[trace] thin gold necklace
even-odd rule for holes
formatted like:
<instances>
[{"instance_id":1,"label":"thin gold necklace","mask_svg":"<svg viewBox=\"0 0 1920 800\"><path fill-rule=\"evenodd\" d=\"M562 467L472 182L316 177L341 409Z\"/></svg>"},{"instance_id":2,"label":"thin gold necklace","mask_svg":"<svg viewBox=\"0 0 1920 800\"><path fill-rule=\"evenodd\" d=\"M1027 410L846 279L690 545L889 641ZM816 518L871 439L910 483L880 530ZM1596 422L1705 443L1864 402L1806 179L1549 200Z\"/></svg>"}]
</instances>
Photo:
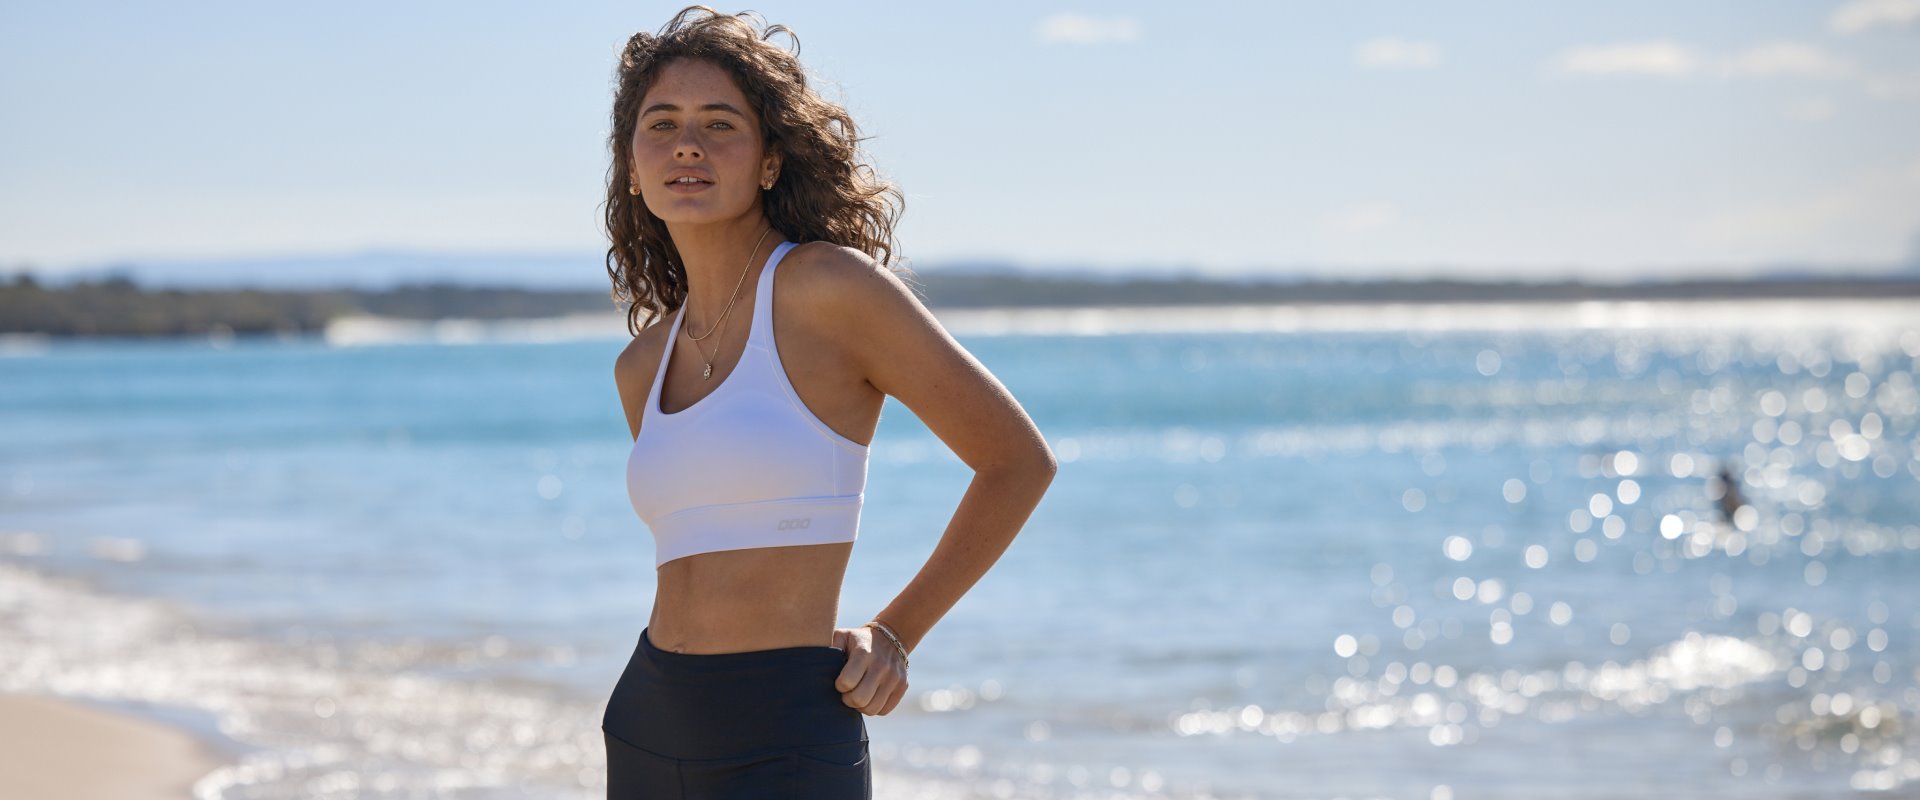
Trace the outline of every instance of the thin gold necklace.
<instances>
[{"instance_id":1,"label":"thin gold necklace","mask_svg":"<svg viewBox=\"0 0 1920 800\"><path fill-rule=\"evenodd\" d=\"M689 336L696 344L696 351L700 353L704 361L703 379L710 379L712 374L712 362L698 343L718 330L737 299L740 288L744 285L744 277L750 269L751 263L766 235L772 231L769 225L756 241L728 303L714 325L710 327L708 334L696 336L689 332ZM684 308L682 312L683 318L685 313ZM686 305L690 305L690 294L689 301Z\"/></svg>"}]
</instances>

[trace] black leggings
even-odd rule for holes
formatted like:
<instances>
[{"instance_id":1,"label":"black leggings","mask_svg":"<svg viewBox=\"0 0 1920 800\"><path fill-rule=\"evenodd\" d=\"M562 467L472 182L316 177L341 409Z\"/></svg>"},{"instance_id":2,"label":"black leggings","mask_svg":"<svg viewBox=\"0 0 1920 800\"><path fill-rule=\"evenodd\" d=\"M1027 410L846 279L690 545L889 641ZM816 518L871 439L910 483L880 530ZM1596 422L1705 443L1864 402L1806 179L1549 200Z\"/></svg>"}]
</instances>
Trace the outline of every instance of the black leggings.
<instances>
[{"instance_id":1,"label":"black leggings","mask_svg":"<svg viewBox=\"0 0 1920 800\"><path fill-rule=\"evenodd\" d=\"M802 646L719 654L676 653L656 647L643 628L638 645L612 693L603 721L609 800L730 800L734 798L798 798L804 800L872 800L867 729L861 711L845 705L834 683L847 658L844 650L828 646Z\"/></svg>"}]
</instances>

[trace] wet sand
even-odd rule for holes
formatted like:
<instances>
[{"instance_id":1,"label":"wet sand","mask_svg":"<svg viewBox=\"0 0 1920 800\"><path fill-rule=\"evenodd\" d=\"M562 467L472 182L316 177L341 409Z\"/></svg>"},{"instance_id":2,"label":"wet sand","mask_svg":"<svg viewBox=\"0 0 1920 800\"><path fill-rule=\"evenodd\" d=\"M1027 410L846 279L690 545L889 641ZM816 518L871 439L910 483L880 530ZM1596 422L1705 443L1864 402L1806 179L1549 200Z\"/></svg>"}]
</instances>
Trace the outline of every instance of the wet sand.
<instances>
[{"instance_id":1,"label":"wet sand","mask_svg":"<svg viewBox=\"0 0 1920 800\"><path fill-rule=\"evenodd\" d=\"M151 800L192 797L192 783L225 763L221 756L189 733L146 720L63 699L41 695L0 694L0 781L0 798L66 798L72 800Z\"/></svg>"}]
</instances>

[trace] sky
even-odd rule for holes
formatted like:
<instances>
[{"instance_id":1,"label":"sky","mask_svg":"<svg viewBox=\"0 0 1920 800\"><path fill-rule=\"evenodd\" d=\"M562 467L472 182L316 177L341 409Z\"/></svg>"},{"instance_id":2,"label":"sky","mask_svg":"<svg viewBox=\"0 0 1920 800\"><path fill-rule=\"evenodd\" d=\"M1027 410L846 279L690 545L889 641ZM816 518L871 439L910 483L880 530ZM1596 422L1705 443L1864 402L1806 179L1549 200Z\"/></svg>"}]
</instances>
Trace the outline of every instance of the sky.
<instances>
[{"instance_id":1,"label":"sky","mask_svg":"<svg viewBox=\"0 0 1920 800\"><path fill-rule=\"evenodd\" d=\"M901 248L917 270L963 260L1005 261L1039 269L1186 270L1241 277L1628 278L1747 275L1787 262L1852 273L1920 262L1920 0L1610 2L1354 2L976 3L915 6L766 2L743 7L793 29L816 87L852 111L873 166L905 193ZM634 31L660 29L680 3L40 3L0 0L0 267L56 274L111 262L348 254L375 248L467 253L582 253L597 270L615 53Z\"/></svg>"}]
</instances>

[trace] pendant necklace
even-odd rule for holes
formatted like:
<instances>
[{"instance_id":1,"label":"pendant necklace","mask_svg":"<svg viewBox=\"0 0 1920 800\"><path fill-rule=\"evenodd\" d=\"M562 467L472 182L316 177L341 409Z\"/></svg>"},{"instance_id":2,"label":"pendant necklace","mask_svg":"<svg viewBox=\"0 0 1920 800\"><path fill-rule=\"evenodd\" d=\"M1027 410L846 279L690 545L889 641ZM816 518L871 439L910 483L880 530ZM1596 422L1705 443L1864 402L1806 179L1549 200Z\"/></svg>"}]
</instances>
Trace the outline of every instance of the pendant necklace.
<instances>
[{"instance_id":1,"label":"pendant necklace","mask_svg":"<svg viewBox=\"0 0 1920 800\"><path fill-rule=\"evenodd\" d=\"M733 294L728 303L707 334L694 337L689 331L689 338L696 343L696 351L700 352L705 363L703 374L703 379L710 379L712 374L712 362L698 343L717 331L737 299L740 288L744 285L744 278L751 266L751 263L766 235L771 232L771 225L761 235L750 254L747 263L744 267ZM764 298L759 301L764 303Z\"/></svg>"}]
</instances>

